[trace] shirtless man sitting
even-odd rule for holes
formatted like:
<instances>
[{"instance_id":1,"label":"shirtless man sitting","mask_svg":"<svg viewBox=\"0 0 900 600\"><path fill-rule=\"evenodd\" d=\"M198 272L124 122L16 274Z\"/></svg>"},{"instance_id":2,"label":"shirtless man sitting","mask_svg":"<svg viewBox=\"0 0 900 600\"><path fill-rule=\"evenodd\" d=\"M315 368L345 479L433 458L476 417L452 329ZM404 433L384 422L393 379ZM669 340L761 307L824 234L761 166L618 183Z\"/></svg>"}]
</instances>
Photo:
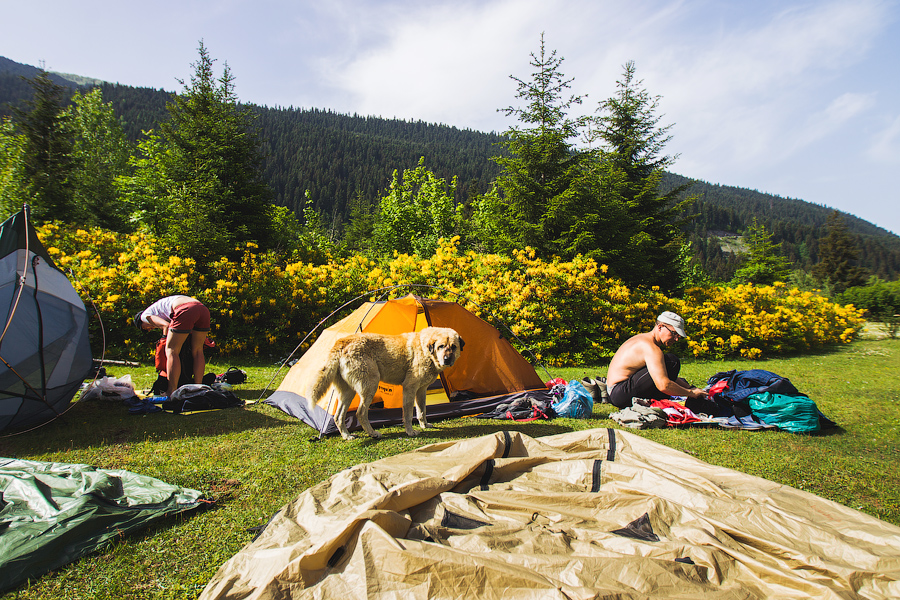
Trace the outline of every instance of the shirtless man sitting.
<instances>
[{"instance_id":1,"label":"shirtless man sitting","mask_svg":"<svg viewBox=\"0 0 900 600\"><path fill-rule=\"evenodd\" d=\"M635 335L622 344L610 362L607 374L610 403L619 408L626 408L632 406L632 398L663 399L673 396L684 396L688 398L686 405L693 400L702 405L707 399L707 392L691 385L684 379L679 377L680 359L672 353L663 353L664 349L686 336L685 323L682 317L671 311L662 312L651 331Z\"/></svg>"}]
</instances>

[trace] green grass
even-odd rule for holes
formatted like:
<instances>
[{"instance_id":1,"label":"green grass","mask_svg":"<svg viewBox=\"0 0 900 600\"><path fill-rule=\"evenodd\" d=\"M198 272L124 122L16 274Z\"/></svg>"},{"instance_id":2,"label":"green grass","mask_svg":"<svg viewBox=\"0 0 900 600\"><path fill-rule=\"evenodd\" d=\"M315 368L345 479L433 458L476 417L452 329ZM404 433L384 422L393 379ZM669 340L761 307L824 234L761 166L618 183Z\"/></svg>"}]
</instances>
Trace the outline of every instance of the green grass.
<instances>
[{"instance_id":1,"label":"green grass","mask_svg":"<svg viewBox=\"0 0 900 600\"><path fill-rule=\"evenodd\" d=\"M466 418L437 422L434 428L416 438L406 438L400 426L383 429L386 438L378 442L364 437L346 442L335 436L316 441L316 431L262 402L242 408L187 415L160 413L134 417L118 402L94 401L79 403L58 420L28 433L0 438L0 456L95 465L102 468L123 469L205 492L216 504L210 509L166 519L136 534L117 539L98 552L6 594L1 598L134 599L195 598L219 566L253 537L248 529L265 524L272 514L306 488L347 467L436 442L479 436L506 429L536 437L579 429L616 426L607 416L616 409L607 405L595 406L593 419L524 423ZM800 391L809 395L840 428L817 435L701 429L653 430L635 432L701 459L818 494L900 526L900 389L895 382L900 369L900 340L866 340L825 353L752 362L685 361L682 374L699 386L719 370L763 368L790 378ZM256 360L236 364L248 372L249 382L237 388L241 398L258 400L277 368ZM109 366L111 376L130 374L138 387L148 387L156 376L151 366L136 368ZM605 366L551 369L551 375L571 379L605 374ZM210 365L210 371L221 372L234 363Z\"/></svg>"}]
</instances>

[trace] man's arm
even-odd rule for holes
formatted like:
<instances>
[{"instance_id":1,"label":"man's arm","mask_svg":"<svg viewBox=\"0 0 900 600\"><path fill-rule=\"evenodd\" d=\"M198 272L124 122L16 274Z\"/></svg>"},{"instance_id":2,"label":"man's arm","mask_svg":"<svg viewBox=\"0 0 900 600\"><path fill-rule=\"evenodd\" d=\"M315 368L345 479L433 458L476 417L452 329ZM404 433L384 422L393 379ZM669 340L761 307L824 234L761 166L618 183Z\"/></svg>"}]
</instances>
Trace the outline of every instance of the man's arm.
<instances>
[{"instance_id":1,"label":"man's arm","mask_svg":"<svg viewBox=\"0 0 900 600\"><path fill-rule=\"evenodd\" d=\"M660 391L671 396L681 396L691 398L703 398L707 397L707 393L699 388L693 387L686 387L679 382L670 379L666 370L664 356L660 348L651 343L642 345L642 349L647 367L648 371L656 386ZM685 380L681 379L685 384L687 383Z\"/></svg>"},{"instance_id":2,"label":"man's arm","mask_svg":"<svg viewBox=\"0 0 900 600\"><path fill-rule=\"evenodd\" d=\"M162 333L165 337L168 333L168 328L169 322L155 315L150 315L146 318L156 327L162 329Z\"/></svg>"}]
</instances>

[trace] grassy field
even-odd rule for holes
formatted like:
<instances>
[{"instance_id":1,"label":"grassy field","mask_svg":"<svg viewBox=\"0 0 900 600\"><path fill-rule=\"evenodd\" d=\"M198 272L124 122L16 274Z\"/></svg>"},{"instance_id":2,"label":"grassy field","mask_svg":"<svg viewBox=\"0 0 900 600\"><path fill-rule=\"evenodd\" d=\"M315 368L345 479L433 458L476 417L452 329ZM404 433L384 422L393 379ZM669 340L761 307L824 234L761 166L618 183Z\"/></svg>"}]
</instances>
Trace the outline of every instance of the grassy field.
<instances>
[{"instance_id":1,"label":"grassy field","mask_svg":"<svg viewBox=\"0 0 900 600\"><path fill-rule=\"evenodd\" d=\"M186 415L160 413L133 417L119 402L95 401L78 403L60 419L23 435L0 437L0 456L46 461L90 464L102 468L123 469L202 491L216 503L209 509L166 519L138 533L117 539L93 554L0 597L4 599L154 599L195 598L220 565L253 538L250 529L265 524L275 511L308 487L349 466L402 452L430 443L479 436L506 429L536 437L579 429L616 426L608 417L614 407L597 404L592 419L521 423L464 418L440 422L418 438L407 438L400 427L386 428L381 442L363 438L346 442L335 436L316 441L316 431L262 402L241 408ZM786 376L840 427L817 435L798 435L774 431L753 432L716 429L648 430L637 433L710 462L806 490L900 526L900 385L900 340L864 340L821 354L750 362L685 361L682 374L698 386L719 371L761 368ZM273 364L236 363L250 375L247 383L237 387L240 397L257 401L277 371ZM150 385L155 377L152 367L110 367L111 376L131 375L139 389ZM605 374L605 366L553 369L550 375L572 379ZM234 363L212 363L209 371L221 372Z\"/></svg>"}]
</instances>

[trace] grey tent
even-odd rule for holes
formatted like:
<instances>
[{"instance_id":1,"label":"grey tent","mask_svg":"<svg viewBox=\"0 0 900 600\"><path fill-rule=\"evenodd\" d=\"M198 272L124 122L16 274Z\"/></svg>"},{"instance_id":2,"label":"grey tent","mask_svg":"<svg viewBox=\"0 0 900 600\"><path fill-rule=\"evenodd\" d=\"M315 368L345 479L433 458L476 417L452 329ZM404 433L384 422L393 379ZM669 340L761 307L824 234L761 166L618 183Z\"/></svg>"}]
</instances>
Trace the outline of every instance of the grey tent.
<instances>
[{"instance_id":1,"label":"grey tent","mask_svg":"<svg viewBox=\"0 0 900 600\"><path fill-rule=\"evenodd\" d=\"M0 345L0 430L19 430L48 422L66 410L78 389L90 372L93 363L88 336L88 320L85 306L66 276L54 263L39 240L30 221L28 205L0 225Z\"/></svg>"}]
</instances>

